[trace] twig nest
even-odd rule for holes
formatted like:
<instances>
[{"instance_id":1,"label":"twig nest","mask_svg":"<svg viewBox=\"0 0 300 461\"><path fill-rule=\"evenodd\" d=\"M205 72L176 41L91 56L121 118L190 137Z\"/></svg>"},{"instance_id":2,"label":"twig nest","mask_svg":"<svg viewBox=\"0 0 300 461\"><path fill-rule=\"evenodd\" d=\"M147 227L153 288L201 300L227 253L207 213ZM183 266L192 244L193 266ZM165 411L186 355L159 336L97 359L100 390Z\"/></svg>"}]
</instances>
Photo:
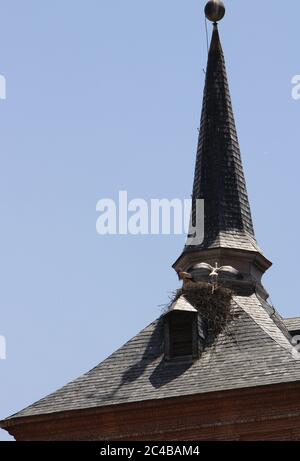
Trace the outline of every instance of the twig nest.
<instances>
[{"instance_id":1,"label":"twig nest","mask_svg":"<svg viewBox=\"0 0 300 461\"><path fill-rule=\"evenodd\" d=\"M234 318L234 312L232 306L232 300L233 294L231 290L220 286L215 288L212 293L212 285L209 283L195 282L178 290L175 294L174 298L171 302L170 305L182 296L198 311L198 314L202 321L205 332L205 342L206 346L213 344L220 333L227 331L231 322Z\"/></svg>"}]
</instances>

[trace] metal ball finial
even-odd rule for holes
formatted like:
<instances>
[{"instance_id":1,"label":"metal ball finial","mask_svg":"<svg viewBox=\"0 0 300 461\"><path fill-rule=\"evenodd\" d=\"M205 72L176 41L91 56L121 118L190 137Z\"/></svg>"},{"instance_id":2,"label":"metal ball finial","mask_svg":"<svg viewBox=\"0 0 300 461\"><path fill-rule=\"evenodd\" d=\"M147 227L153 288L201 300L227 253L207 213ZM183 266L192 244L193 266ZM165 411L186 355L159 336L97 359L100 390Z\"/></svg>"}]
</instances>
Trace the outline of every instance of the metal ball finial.
<instances>
[{"instance_id":1,"label":"metal ball finial","mask_svg":"<svg viewBox=\"0 0 300 461\"><path fill-rule=\"evenodd\" d=\"M221 0L209 0L205 7L205 14L208 20L215 23L221 20L225 16L225 12L226 10L224 4Z\"/></svg>"}]
</instances>

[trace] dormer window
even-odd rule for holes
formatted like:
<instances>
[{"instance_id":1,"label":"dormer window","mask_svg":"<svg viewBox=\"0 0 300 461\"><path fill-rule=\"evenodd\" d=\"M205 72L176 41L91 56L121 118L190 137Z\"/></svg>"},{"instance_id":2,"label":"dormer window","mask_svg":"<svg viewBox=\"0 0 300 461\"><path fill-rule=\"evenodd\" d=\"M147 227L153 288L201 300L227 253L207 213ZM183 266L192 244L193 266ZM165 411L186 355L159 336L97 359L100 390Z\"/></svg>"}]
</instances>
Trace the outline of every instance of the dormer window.
<instances>
[{"instance_id":1,"label":"dormer window","mask_svg":"<svg viewBox=\"0 0 300 461\"><path fill-rule=\"evenodd\" d=\"M165 316L165 356L167 360L178 359L182 358L183 359L195 359L198 355L198 339L197 316L197 310L192 307L182 296L172 305L169 311Z\"/></svg>"}]
</instances>

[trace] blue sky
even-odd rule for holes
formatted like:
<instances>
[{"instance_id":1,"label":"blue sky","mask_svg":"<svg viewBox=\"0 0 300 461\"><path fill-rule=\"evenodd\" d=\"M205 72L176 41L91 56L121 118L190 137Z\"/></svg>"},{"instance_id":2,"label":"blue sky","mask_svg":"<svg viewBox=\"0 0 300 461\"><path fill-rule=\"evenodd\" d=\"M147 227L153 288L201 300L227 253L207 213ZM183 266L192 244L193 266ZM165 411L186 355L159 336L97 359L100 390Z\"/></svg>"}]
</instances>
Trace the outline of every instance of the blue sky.
<instances>
[{"instance_id":1,"label":"blue sky","mask_svg":"<svg viewBox=\"0 0 300 461\"><path fill-rule=\"evenodd\" d=\"M205 1L153 0L62 0L0 0L0 73L7 79L7 101L0 101L0 194L1 219L0 238L0 333L7 339L7 360L0 362L0 418L6 417L58 388L93 367L159 315L170 294L179 284L171 266L184 246L184 236L98 236L95 229L97 200L108 197L116 198L119 190L127 190L130 198L188 198L191 192L207 53L203 12ZM299 130L300 102L291 98L291 78L300 72L299 43L300 1L291 0L287 9L282 2L271 0L246 2L226 0L227 14L220 27L257 238L266 255L275 263L263 280L274 304L283 316L300 316L300 308L297 294L299 247ZM0 441L8 438L4 432L0 432Z\"/></svg>"}]
</instances>

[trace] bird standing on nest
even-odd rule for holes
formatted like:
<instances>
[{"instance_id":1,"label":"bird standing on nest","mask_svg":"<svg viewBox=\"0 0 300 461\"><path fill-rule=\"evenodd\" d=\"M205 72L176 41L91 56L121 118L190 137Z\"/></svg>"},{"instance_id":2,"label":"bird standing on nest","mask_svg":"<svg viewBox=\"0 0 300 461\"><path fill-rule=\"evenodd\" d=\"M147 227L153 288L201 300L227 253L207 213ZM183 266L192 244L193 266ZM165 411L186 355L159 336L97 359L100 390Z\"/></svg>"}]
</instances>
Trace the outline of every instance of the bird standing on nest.
<instances>
[{"instance_id":1,"label":"bird standing on nest","mask_svg":"<svg viewBox=\"0 0 300 461\"><path fill-rule=\"evenodd\" d=\"M179 278L179 280L181 280L183 281L183 285L184 287L194 282L193 276L189 273L184 271L181 269L179 269L177 273Z\"/></svg>"}]
</instances>

